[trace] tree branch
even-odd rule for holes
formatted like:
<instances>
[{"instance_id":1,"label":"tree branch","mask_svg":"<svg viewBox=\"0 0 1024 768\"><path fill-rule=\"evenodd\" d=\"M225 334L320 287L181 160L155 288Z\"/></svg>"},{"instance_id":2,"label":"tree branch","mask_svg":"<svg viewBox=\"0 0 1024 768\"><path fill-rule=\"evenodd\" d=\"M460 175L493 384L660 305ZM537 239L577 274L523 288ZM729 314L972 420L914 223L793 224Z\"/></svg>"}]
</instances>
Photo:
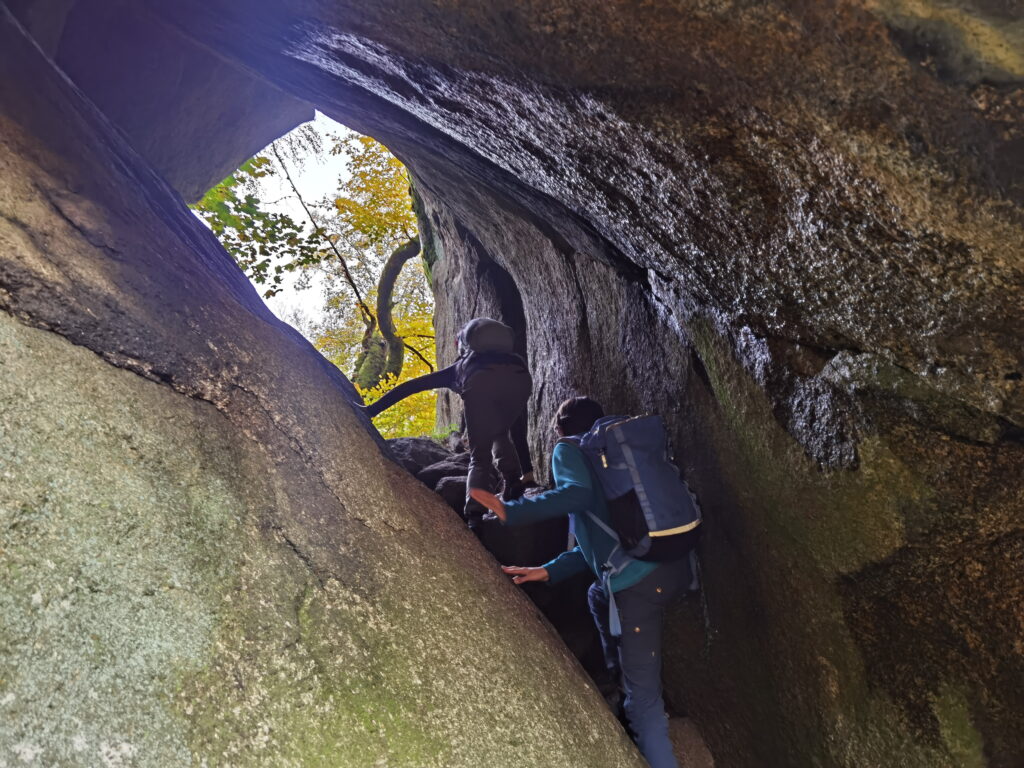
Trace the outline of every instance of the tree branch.
<instances>
[{"instance_id":1,"label":"tree branch","mask_svg":"<svg viewBox=\"0 0 1024 768\"><path fill-rule=\"evenodd\" d=\"M377 325L377 321L367 305L352 275L344 258L333 242L327 237L321 234L320 238L328 245L340 262L345 279L353 291L364 318L364 322L370 330ZM276 142L271 144L271 150L281 167L292 190L306 214L316 233L322 232L321 228L317 223L310 209L303 198L293 180L282 156L277 147Z\"/></svg>"},{"instance_id":2,"label":"tree branch","mask_svg":"<svg viewBox=\"0 0 1024 768\"><path fill-rule=\"evenodd\" d=\"M322 228L318 225L312 212L299 191L275 142L270 148L281 168L295 196L320 239L325 242L337 258L342 268L344 278L354 293L366 327L362 343L364 354L360 356L360 361L369 353L374 329L379 329L388 346L388 360L385 372L397 376L401 373L403 350L407 349L422 361L432 373L435 366L416 348L397 335L391 316L391 299L396 281L403 265L421 251L418 237L414 237L394 251L385 264L379 283L376 317L371 311L357 285L344 257L330 238L322 234ZM426 335L416 335L420 338L434 338Z\"/></svg>"},{"instance_id":3,"label":"tree branch","mask_svg":"<svg viewBox=\"0 0 1024 768\"><path fill-rule=\"evenodd\" d=\"M407 343L403 342L405 348L409 350L415 354L428 368L431 373L435 370L433 365L427 360L421 352L411 345Z\"/></svg>"},{"instance_id":4,"label":"tree branch","mask_svg":"<svg viewBox=\"0 0 1024 768\"><path fill-rule=\"evenodd\" d=\"M404 349L408 349L418 356L433 371L433 367L420 352L399 337L394 326L392 316L392 299L397 279L404 265L421 252L419 238L412 238L395 249L384 264L378 284L376 309L377 313L378 327L388 346L388 355L384 375L399 377L403 366Z\"/></svg>"}]
</instances>

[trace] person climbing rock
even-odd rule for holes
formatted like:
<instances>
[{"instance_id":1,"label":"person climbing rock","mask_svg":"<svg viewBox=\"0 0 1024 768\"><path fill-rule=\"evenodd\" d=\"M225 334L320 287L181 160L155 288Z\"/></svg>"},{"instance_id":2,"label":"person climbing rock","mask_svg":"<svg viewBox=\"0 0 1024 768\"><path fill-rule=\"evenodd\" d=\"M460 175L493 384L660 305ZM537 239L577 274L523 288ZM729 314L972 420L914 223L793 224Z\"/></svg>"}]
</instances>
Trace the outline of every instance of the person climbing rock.
<instances>
[{"instance_id":1,"label":"person climbing rock","mask_svg":"<svg viewBox=\"0 0 1024 768\"><path fill-rule=\"evenodd\" d=\"M511 426L510 435L520 461L522 474L520 480L525 488L539 487L535 478L534 469L530 455L528 439L527 415L525 409ZM459 435L463 436L466 432L465 414L463 412L459 427Z\"/></svg>"},{"instance_id":2,"label":"person climbing rock","mask_svg":"<svg viewBox=\"0 0 1024 768\"><path fill-rule=\"evenodd\" d=\"M467 439L470 459L466 486L494 490L498 486L495 470L503 483L502 496L508 501L519 497L523 491L521 462L509 431L524 411L532 389L532 380L524 360L514 352L514 330L508 326L489 318L476 318L467 323L458 334L459 357L454 364L438 371L404 382L364 409L371 418L409 396L429 389L448 388L460 394L463 400ZM467 490L465 515L471 529L477 529L486 508L470 497Z\"/></svg>"},{"instance_id":3,"label":"person climbing rock","mask_svg":"<svg viewBox=\"0 0 1024 768\"><path fill-rule=\"evenodd\" d=\"M505 502L482 488L470 488L470 494L508 525L522 525L569 515L578 546L537 567L502 566L503 571L513 577L513 583L542 582L557 583L588 569L598 578L588 591L588 602L601 637L606 663L615 678L621 679L625 694L624 709L638 747L652 768L678 768L669 736L667 716L662 696L661 671L662 624L665 608L689 580L689 567L686 559L658 563L633 560L609 580L621 626L621 637L613 636L610 618L609 596L602 585L602 566L618 543L587 515L587 510L607 525L611 524L605 496L580 447L570 442L559 442L552 453L552 475L556 488L538 496ZM605 414L600 404L584 396L563 401L552 425L560 438L585 433Z\"/></svg>"}]
</instances>

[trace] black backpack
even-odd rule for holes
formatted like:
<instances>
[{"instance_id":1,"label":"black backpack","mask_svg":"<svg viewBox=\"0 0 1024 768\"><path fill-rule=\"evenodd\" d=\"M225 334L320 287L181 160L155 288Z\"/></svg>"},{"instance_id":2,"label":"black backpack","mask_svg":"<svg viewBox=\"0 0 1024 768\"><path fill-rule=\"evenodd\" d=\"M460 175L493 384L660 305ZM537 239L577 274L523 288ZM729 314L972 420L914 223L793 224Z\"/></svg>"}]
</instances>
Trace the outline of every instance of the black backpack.
<instances>
[{"instance_id":1,"label":"black backpack","mask_svg":"<svg viewBox=\"0 0 1024 768\"><path fill-rule=\"evenodd\" d=\"M489 318L476 318L463 327L458 336L461 356L458 362L458 384L459 391L463 390L470 377L482 369L495 365L516 365L526 370L525 361L514 352L515 333L511 327Z\"/></svg>"}]
</instances>

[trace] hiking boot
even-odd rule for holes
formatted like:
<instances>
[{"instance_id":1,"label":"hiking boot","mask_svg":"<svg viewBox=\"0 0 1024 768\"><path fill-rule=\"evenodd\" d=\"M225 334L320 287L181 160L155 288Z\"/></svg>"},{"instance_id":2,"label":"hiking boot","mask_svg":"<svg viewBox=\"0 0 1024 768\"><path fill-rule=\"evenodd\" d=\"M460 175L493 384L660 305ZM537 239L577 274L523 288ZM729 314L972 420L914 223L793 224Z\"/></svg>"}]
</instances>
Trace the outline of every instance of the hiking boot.
<instances>
[{"instance_id":1,"label":"hiking boot","mask_svg":"<svg viewBox=\"0 0 1024 768\"><path fill-rule=\"evenodd\" d=\"M524 484L518 480L514 480L510 481L506 480L501 495L501 499L506 502L513 501L520 498L524 495L526 489Z\"/></svg>"}]
</instances>

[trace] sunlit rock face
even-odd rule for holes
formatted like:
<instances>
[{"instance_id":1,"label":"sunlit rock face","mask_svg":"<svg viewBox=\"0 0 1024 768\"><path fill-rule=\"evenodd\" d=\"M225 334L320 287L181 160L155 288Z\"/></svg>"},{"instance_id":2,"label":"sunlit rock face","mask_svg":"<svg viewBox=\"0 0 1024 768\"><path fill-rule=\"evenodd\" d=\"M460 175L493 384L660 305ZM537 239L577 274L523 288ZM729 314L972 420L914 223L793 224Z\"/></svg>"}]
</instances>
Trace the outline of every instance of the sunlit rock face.
<instances>
[{"instance_id":1,"label":"sunlit rock face","mask_svg":"<svg viewBox=\"0 0 1024 768\"><path fill-rule=\"evenodd\" d=\"M569 653L444 503L383 453L383 443L352 408L352 386L297 333L274 318L219 244L104 116L51 64L0 5L0 466L0 765L133 766L462 766L641 766L641 758Z\"/></svg>"},{"instance_id":2,"label":"sunlit rock face","mask_svg":"<svg viewBox=\"0 0 1024 768\"><path fill-rule=\"evenodd\" d=\"M536 386L530 421L539 465L551 442L546 424L561 397L587 391L618 412L659 411L670 423L678 461L704 504L707 521L702 557L706 604L681 606L666 646L669 703L695 717L725 766L1016 766L1024 762L1022 529L1024 321L1024 117L1021 9L1013 2L872 1L831 3L651 2L283 2L241 6L228 0L146 1L149 10L201 46L391 147L416 174L439 308L440 359L451 360L454 328L474 314L490 312L525 330Z\"/></svg>"}]
</instances>

